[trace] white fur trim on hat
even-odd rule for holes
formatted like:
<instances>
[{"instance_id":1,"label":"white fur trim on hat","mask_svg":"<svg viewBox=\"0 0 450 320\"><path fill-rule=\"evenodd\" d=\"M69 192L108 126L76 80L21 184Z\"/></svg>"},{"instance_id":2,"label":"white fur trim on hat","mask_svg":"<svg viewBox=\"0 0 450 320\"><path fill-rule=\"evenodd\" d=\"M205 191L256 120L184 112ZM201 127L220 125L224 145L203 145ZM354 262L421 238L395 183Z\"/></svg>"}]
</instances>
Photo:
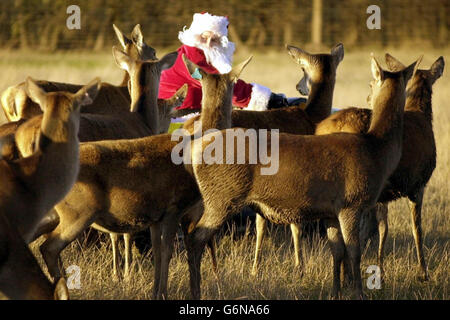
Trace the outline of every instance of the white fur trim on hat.
<instances>
[{"instance_id":1,"label":"white fur trim on hat","mask_svg":"<svg viewBox=\"0 0 450 320\"><path fill-rule=\"evenodd\" d=\"M188 30L192 33L199 35L206 31L210 31L214 32L217 36L222 37L228 35L228 26L229 22L227 17L221 16L217 16L206 13L201 14L197 13L193 15L193 20Z\"/></svg>"},{"instance_id":2,"label":"white fur trim on hat","mask_svg":"<svg viewBox=\"0 0 450 320\"><path fill-rule=\"evenodd\" d=\"M184 26L183 30L179 32L178 38L183 44L196 47L199 42L199 38L202 33L206 31L211 31L215 33L220 39L223 46L226 46L228 33L228 26L229 22L227 17L219 16L215 16L208 13L201 14L197 13L193 17L193 21L191 25L188 29Z\"/></svg>"},{"instance_id":3,"label":"white fur trim on hat","mask_svg":"<svg viewBox=\"0 0 450 320\"><path fill-rule=\"evenodd\" d=\"M251 97L250 101L246 110L260 111L264 111L268 109L268 104L270 99L271 93L272 93L270 89L264 86L254 83L252 83L252 90Z\"/></svg>"}]
</instances>

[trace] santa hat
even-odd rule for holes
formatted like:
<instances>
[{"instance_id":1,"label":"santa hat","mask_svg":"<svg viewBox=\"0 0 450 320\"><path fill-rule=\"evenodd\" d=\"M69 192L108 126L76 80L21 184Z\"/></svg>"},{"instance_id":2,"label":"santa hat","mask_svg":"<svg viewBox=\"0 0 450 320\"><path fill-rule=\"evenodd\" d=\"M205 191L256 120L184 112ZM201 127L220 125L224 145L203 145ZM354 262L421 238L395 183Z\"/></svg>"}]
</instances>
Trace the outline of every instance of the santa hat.
<instances>
[{"instance_id":1,"label":"santa hat","mask_svg":"<svg viewBox=\"0 0 450 320\"><path fill-rule=\"evenodd\" d=\"M205 31L211 31L215 33L218 37L222 39L228 37L228 26L229 22L227 17L223 16L218 16L212 15L206 12L207 13L197 13L193 15L193 20L190 27L186 30L186 25L183 29L179 34L179 38L181 42L187 45L193 46L197 43L193 43L194 39L195 39Z\"/></svg>"}]
</instances>

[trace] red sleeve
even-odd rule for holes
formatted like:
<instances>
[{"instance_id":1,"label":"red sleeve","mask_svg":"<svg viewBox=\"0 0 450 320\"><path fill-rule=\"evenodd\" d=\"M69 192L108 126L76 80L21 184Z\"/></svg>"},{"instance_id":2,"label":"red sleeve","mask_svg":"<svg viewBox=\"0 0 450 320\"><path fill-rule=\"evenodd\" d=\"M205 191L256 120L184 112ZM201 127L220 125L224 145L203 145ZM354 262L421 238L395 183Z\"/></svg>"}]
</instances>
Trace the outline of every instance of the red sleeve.
<instances>
[{"instance_id":1,"label":"red sleeve","mask_svg":"<svg viewBox=\"0 0 450 320\"><path fill-rule=\"evenodd\" d=\"M244 107L248 106L249 102L250 102L252 90L253 86L251 84L247 83L242 80L238 79L234 87L232 102L233 106Z\"/></svg>"},{"instance_id":2,"label":"red sleeve","mask_svg":"<svg viewBox=\"0 0 450 320\"><path fill-rule=\"evenodd\" d=\"M218 74L219 72L211 65L207 63L206 58L202 50L195 47L191 47L186 45L183 45L183 50L181 51L185 53L187 58L194 63L203 69L205 72L209 73Z\"/></svg>"}]
</instances>

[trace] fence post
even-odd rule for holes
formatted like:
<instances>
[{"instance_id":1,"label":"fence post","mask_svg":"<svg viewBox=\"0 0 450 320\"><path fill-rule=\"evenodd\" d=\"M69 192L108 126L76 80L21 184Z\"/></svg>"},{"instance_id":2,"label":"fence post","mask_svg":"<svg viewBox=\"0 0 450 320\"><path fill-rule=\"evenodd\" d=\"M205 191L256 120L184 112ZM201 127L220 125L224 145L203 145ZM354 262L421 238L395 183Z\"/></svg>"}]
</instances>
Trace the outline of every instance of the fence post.
<instances>
[{"instance_id":1,"label":"fence post","mask_svg":"<svg viewBox=\"0 0 450 320\"><path fill-rule=\"evenodd\" d=\"M311 29L311 40L313 45L317 48L321 47L322 43L322 0L313 0L312 17L311 24L312 22Z\"/></svg>"}]
</instances>

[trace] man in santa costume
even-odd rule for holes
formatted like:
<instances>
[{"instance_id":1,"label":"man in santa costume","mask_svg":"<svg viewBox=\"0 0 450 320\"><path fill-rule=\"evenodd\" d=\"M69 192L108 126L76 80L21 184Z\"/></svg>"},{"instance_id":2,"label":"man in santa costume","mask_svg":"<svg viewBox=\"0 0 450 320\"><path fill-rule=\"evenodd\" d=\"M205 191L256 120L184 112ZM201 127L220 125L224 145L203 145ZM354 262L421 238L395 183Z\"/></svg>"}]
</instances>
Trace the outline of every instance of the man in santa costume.
<instances>
[{"instance_id":1,"label":"man in santa costume","mask_svg":"<svg viewBox=\"0 0 450 320\"><path fill-rule=\"evenodd\" d=\"M235 50L235 44L227 39L229 19L223 16L217 16L206 13L196 13L193 17L193 22L189 28L184 27L178 37L182 44L178 50L178 57L173 67L163 71L161 75L159 91L159 98L168 100L183 84L188 83L188 92L183 104L177 109L189 109L200 110L201 106L202 92L200 80L196 79L196 74L191 75L187 69L182 59L183 54L191 61L209 73L224 74L231 71L233 55ZM232 102L234 106L244 107L248 110L262 111L273 108L283 107L289 105L285 96L272 93L269 88L255 83L250 84L240 80L235 83Z\"/></svg>"}]
</instances>

